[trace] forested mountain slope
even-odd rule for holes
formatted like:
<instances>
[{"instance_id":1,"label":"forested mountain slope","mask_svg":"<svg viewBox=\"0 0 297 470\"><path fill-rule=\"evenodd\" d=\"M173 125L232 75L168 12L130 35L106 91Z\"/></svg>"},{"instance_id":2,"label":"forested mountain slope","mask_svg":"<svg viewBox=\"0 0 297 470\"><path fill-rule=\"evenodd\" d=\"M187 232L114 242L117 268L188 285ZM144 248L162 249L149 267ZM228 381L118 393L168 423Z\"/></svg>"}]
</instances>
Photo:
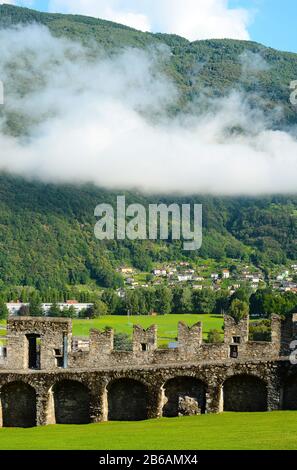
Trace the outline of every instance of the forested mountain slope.
<instances>
[{"instance_id":1,"label":"forested mountain slope","mask_svg":"<svg viewBox=\"0 0 297 470\"><path fill-rule=\"evenodd\" d=\"M116 266L127 262L145 271L152 268L152 262L164 262L168 260L195 259L199 257L221 259L225 257L250 260L262 267L285 262L287 258L297 259L297 197L237 198L219 198L198 196L185 198L149 196L125 192L127 204L138 202L144 204L163 202L168 203L177 202L202 203L204 231L202 249L196 252L184 252L180 242L127 241L123 242L111 241L99 242L94 236L94 209L98 203L110 203L115 206L116 194L93 186L80 187L68 185L62 186L25 181L21 178L1 174L0 182L0 278L5 284L16 285L29 285L61 287L67 283L76 284L87 283L92 279L102 286L118 286L118 280L114 273Z\"/></svg>"},{"instance_id":2,"label":"forested mountain slope","mask_svg":"<svg viewBox=\"0 0 297 470\"><path fill-rule=\"evenodd\" d=\"M249 92L253 99L257 96L257 105L261 105L259 97L263 97L265 109L269 112L281 104L283 111L276 117L278 125L285 125L291 122L296 123L296 112L289 102L289 85L292 80L296 80L297 74L297 54L286 52L281 52L251 41L223 40L207 40L192 42L175 35L144 33L122 25L107 21L84 16L42 13L9 5L0 5L0 27L4 28L20 24L40 24L46 26L54 35L70 38L85 44L93 41L110 53L125 47L147 48L153 45L167 45L171 51L171 61L165 65L167 74L178 86L182 96L181 107L193 101L202 90L210 96L218 98L224 95L233 88ZM263 62L259 63L253 54L258 54ZM242 62L246 57L248 63L244 70Z\"/></svg>"},{"instance_id":3,"label":"forested mountain slope","mask_svg":"<svg viewBox=\"0 0 297 470\"><path fill-rule=\"evenodd\" d=\"M60 287L68 283L79 284L95 280L99 285L116 287L119 282L114 268L123 263L130 263L144 271L151 268L153 262L201 257L219 259L230 258L250 260L261 267L274 263L283 263L290 259L297 260L297 196L277 196L253 198L223 198L206 196L184 197L146 196L139 193L126 193L127 203L138 202L145 204L152 202L192 202L203 203L204 240L200 252L182 252L180 243L124 242L111 241L99 243L94 236L94 208L99 202L115 203L116 193L90 185L81 186L48 184L2 173L0 177L0 279L2 284L46 286ZM144 33L111 22L80 16L41 13L8 5L0 5L0 27L5 28L19 24L37 23L47 26L54 35L67 37L87 44L91 40L110 54L126 46L144 48L163 44L170 48L170 61L164 65L164 71L175 83L180 93L179 105L169 111L175 115L192 104L202 91L210 97L219 99L232 89L246 90L252 101L257 95L257 103L267 114L281 107L282 111L273 113L273 127L284 128L296 122L296 113L289 101L289 83L297 77L297 54L277 51L252 42L228 40L215 40L191 42L174 35ZM242 54L259 54L267 66L249 69L243 74ZM7 133L20 134L23 128L16 116L9 116ZM197 74L198 63L203 65Z\"/></svg>"}]
</instances>

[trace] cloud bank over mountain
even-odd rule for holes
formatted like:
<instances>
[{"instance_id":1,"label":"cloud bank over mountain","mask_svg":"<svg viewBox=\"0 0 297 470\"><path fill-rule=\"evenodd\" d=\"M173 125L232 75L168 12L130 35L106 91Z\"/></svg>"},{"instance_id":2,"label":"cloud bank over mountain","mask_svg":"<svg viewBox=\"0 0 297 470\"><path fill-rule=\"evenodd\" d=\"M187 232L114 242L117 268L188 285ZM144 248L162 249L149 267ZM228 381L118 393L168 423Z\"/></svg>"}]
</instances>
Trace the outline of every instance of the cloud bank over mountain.
<instances>
[{"instance_id":1,"label":"cloud bank over mountain","mask_svg":"<svg viewBox=\"0 0 297 470\"><path fill-rule=\"evenodd\" d=\"M160 70L160 64L170 60L170 51L165 46L147 51L128 49L108 57L97 48L87 48L70 40L53 37L45 27L27 26L0 31L1 54L0 59L0 75L5 87L5 102L0 119L0 169L47 181L76 183L89 182L110 188L139 188L146 191L225 194L249 194L286 192L296 192L297 160L297 141L289 132L274 130L261 111L250 106L247 96L235 90L219 101L202 98L194 103L190 113L169 118L165 111L177 102L178 92L173 84ZM242 73L247 73L248 68L261 69L267 66L260 57L242 56ZM15 123L15 132L11 132L11 123Z\"/></svg>"}]
</instances>

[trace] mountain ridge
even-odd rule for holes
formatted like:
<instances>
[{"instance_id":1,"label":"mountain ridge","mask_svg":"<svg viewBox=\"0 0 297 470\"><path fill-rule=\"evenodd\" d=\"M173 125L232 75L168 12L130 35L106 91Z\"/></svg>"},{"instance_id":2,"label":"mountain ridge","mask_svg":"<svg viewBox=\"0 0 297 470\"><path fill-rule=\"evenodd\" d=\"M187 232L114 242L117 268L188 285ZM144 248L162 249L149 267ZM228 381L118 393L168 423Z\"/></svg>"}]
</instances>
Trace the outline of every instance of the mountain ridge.
<instances>
[{"instance_id":1,"label":"mountain ridge","mask_svg":"<svg viewBox=\"0 0 297 470\"><path fill-rule=\"evenodd\" d=\"M144 32L124 24L88 15L76 14L69 14L54 12L49 13L26 7L22 7L3 3L4 4L0 4L0 14L9 16L9 13L19 13L21 16L12 15L11 19L17 22L20 21L27 22L31 19L36 20L54 21L55 19L68 18L78 21L82 21L87 20L86 23L90 21L99 24L121 29L133 31L138 33L141 35L150 35L157 38L161 37L165 39L168 38L175 38L182 41L186 44L205 43L212 41L223 41L227 40L231 42L244 44L254 46L258 46L278 52L283 52L295 55L297 55L297 53L289 51L277 49L252 40L239 40L227 38L219 39L207 39L191 41L184 37L173 33L165 33L157 32L153 33L149 31ZM27 19L22 18L22 12L28 15Z\"/></svg>"},{"instance_id":2,"label":"mountain ridge","mask_svg":"<svg viewBox=\"0 0 297 470\"><path fill-rule=\"evenodd\" d=\"M213 98L222 97L234 90L240 90L248 95L256 94L261 98L264 112L271 116L271 111L282 106L282 113L275 120L275 127L282 129L289 125L297 125L296 112L289 101L291 81L296 80L297 74L297 54L292 52L282 52L255 42L230 39L220 39L200 40L192 42L179 36L159 33L141 32L123 25L104 20L78 15L68 15L53 13L45 13L25 8L8 5L0 5L0 28L6 28L13 25L35 23L45 25L54 36L63 37L80 42L85 45L94 41L108 53L128 47L145 49L153 45L166 45L171 51L171 57L169 63L165 66L164 71L177 87L180 97L177 107L176 112L182 111L205 91L207 96ZM250 61L253 62L253 55L259 55L267 65L267 70L249 70L243 75L242 70L242 55L246 53L252 54Z\"/></svg>"},{"instance_id":3,"label":"mountain ridge","mask_svg":"<svg viewBox=\"0 0 297 470\"><path fill-rule=\"evenodd\" d=\"M182 253L180 243L113 241L100 243L94 238L93 231L95 220L93 213L95 206L102 201L114 204L116 192L88 185L81 186L48 184L0 173L0 285L25 285L61 287L67 284L82 284L92 282L105 287L116 287L118 282L115 272L116 267L124 263L131 264L144 271L149 270L152 264L185 258L195 263L200 258L247 260L264 269L273 264L281 264L297 259L297 199L295 195L246 198L242 197L225 198L201 195L182 197L177 195L175 202L195 202L204 204L204 238L201 252L189 254ZM163 43L170 47L172 55L165 72L176 84L181 94L181 100L176 112L180 112L196 99L201 91L207 89L210 96L216 98L224 96L236 86L265 98L265 112L271 113L272 108L282 106L283 114L274 121L275 128L281 129L296 123L296 111L289 102L289 82L297 78L297 54L278 51L250 41L212 40L190 42L180 36L145 33L107 21L76 15L49 14L7 5L0 5L0 29L35 19L49 28L52 34L84 42L94 39L110 52L125 47L146 47L154 41L159 44ZM269 69L253 73L243 77L240 57L246 51L260 55L269 65ZM139 202L145 205L151 202L172 202L172 196L150 195L126 191L128 202ZM205 64L197 77L196 68L198 63ZM11 129L15 126L18 116L11 118Z\"/></svg>"}]
</instances>

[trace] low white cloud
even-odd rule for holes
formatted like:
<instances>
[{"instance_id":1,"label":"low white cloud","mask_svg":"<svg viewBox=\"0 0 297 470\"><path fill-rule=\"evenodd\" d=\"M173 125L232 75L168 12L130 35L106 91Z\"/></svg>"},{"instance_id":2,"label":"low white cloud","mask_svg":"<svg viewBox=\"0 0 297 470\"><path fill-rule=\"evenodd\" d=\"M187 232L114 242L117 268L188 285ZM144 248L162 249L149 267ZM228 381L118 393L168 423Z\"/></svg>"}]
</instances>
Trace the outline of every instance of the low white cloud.
<instances>
[{"instance_id":1,"label":"low white cloud","mask_svg":"<svg viewBox=\"0 0 297 470\"><path fill-rule=\"evenodd\" d=\"M136 8L135 5L130 8L129 1L125 2L114 0L68 0L49 0L49 11L87 15L112 21L129 26L141 31L151 31L152 27L149 16L143 12L141 6Z\"/></svg>"},{"instance_id":2,"label":"low white cloud","mask_svg":"<svg viewBox=\"0 0 297 470\"><path fill-rule=\"evenodd\" d=\"M139 13L114 11L107 9L106 14L105 12L104 18L121 24L126 25L141 31L146 32L151 31L151 25L148 17L145 15Z\"/></svg>"},{"instance_id":3,"label":"low white cloud","mask_svg":"<svg viewBox=\"0 0 297 470\"><path fill-rule=\"evenodd\" d=\"M140 30L167 33L174 33L185 37L192 41L200 39L220 38L249 39L248 26L252 13L242 8L229 8L229 0L111 0L49 0L49 11L54 12L74 13L94 16L122 23Z\"/></svg>"},{"instance_id":4,"label":"low white cloud","mask_svg":"<svg viewBox=\"0 0 297 470\"><path fill-rule=\"evenodd\" d=\"M52 37L46 28L31 27L0 31L0 76L4 82L6 91L4 114L9 117L22 116L16 123L28 125L26 136L16 137L7 134L7 124L4 117L0 123L0 168L29 177L37 177L44 181L77 183L90 181L109 188L138 188L148 191L180 191L185 193L250 194L284 192L296 192L297 162L297 142L290 133L273 130L260 111L250 107L245 96L237 91L219 101L208 102L207 109L198 102L193 106L195 114L168 119L163 111L177 100L177 92L173 84L159 72L159 63L171 59L166 49L146 52L128 49L112 58L106 58L100 50L95 57L79 44ZM259 58L260 70L264 66ZM26 92L18 87L21 83Z\"/></svg>"}]
</instances>

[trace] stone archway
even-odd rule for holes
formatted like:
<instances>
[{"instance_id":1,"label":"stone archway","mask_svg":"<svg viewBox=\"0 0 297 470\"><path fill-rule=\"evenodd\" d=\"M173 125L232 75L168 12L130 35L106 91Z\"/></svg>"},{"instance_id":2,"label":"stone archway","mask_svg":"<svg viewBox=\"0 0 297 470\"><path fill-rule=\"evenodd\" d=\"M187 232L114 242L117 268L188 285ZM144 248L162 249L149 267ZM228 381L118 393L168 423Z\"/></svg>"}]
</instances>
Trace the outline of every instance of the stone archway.
<instances>
[{"instance_id":1,"label":"stone archway","mask_svg":"<svg viewBox=\"0 0 297 470\"><path fill-rule=\"evenodd\" d=\"M191 377L184 376L186 377L178 377L168 380L163 387L165 396L164 399L165 403L163 407L163 417L187 416L205 413L206 391L206 386L201 380Z\"/></svg>"},{"instance_id":2,"label":"stone archway","mask_svg":"<svg viewBox=\"0 0 297 470\"><path fill-rule=\"evenodd\" d=\"M128 378L122 378L111 382L107 387L108 416L108 420L113 421L138 421L147 419L148 415L148 394L147 387L139 381Z\"/></svg>"},{"instance_id":3,"label":"stone archway","mask_svg":"<svg viewBox=\"0 0 297 470\"><path fill-rule=\"evenodd\" d=\"M52 389L52 397L54 409L54 422L58 424L86 424L90 423L90 394L88 388L80 382L72 380L63 380L55 384Z\"/></svg>"},{"instance_id":4,"label":"stone archway","mask_svg":"<svg viewBox=\"0 0 297 470\"><path fill-rule=\"evenodd\" d=\"M286 380L284 384L283 395L283 402L282 409L287 410L297 410L297 376L292 376Z\"/></svg>"},{"instance_id":5,"label":"stone archway","mask_svg":"<svg viewBox=\"0 0 297 470\"><path fill-rule=\"evenodd\" d=\"M267 388L265 382L260 378L250 375L237 375L229 378L224 382L223 389L223 407L224 411L243 412L248 412L267 411Z\"/></svg>"},{"instance_id":6,"label":"stone archway","mask_svg":"<svg viewBox=\"0 0 297 470\"><path fill-rule=\"evenodd\" d=\"M36 392L34 388L23 382L11 382L1 388L1 401L2 413L3 427L16 427L27 428L36 426Z\"/></svg>"}]
</instances>

